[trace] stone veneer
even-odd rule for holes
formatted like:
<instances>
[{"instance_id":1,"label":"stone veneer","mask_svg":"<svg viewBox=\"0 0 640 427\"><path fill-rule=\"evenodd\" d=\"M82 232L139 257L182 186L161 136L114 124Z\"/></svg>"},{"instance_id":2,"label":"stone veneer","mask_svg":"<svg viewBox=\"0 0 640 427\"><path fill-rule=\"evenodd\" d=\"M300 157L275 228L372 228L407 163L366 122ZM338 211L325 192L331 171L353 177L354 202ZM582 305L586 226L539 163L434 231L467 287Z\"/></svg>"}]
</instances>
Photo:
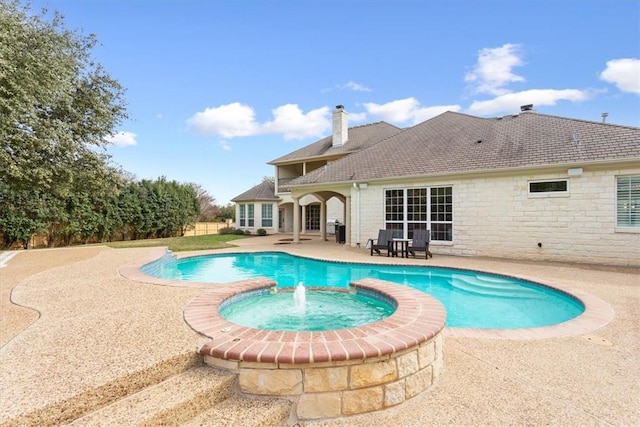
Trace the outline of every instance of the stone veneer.
<instances>
[{"instance_id":1,"label":"stone veneer","mask_svg":"<svg viewBox=\"0 0 640 427\"><path fill-rule=\"evenodd\" d=\"M218 314L218 307L223 301L250 290L275 287L275 283L266 278L237 283L205 293L192 301L185 309L185 320L195 330L211 339L199 349L208 365L237 373L241 391L246 394L285 397L295 402L297 419L331 418L365 413L393 407L433 387L441 374L443 363L443 333L446 316L444 308L435 298L409 287L372 279L365 279L350 284L355 291L365 289L391 299L398 305L392 316L370 324L348 329L313 332L268 331L245 327L228 322Z\"/></svg>"}]
</instances>

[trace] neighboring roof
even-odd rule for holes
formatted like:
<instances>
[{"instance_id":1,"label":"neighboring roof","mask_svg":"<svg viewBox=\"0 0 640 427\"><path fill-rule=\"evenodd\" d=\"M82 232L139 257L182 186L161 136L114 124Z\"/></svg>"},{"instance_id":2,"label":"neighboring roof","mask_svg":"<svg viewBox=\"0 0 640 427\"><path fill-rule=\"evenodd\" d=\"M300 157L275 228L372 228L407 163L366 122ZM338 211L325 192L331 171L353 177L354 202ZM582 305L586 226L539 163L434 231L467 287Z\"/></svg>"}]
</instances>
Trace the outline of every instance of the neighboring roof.
<instances>
[{"instance_id":1,"label":"neighboring roof","mask_svg":"<svg viewBox=\"0 0 640 427\"><path fill-rule=\"evenodd\" d=\"M267 163L272 165L322 156L342 155L360 150L379 142L401 131L401 129L389 124L385 122L377 122L375 123L348 128L348 141L341 146L333 147L332 142L333 137L329 136L309 145L278 158Z\"/></svg>"},{"instance_id":2,"label":"neighboring roof","mask_svg":"<svg viewBox=\"0 0 640 427\"><path fill-rule=\"evenodd\" d=\"M640 128L615 125L553 116L530 112L496 118L481 118L453 112L446 112L395 135L379 143L347 156L293 180L289 185L294 185L374 179L378 179L498 170L523 167L606 161L640 159Z\"/></svg>"},{"instance_id":3,"label":"neighboring roof","mask_svg":"<svg viewBox=\"0 0 640 427\"><path fill-rule=\"evenodd\" d=\"M230 200L233 202L250 201L260 200L267 201L276 201L280 199L275 195L275 186L273 181L266 180L247 191L236 197Z\"/></svg>"}]
</instances>

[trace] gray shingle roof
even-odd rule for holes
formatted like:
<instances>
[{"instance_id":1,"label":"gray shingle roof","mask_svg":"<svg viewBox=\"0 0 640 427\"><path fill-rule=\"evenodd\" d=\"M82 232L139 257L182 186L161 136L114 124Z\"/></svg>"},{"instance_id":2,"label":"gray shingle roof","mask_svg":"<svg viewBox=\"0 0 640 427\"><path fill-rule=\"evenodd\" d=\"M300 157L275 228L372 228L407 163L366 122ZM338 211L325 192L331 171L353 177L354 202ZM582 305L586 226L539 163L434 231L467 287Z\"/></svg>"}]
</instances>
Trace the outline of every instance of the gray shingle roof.
<instances>
[{"instance_id":1,"label":"gray shingle roof","mask_svg":"<svg viewBox=\"0 0 640 427\"><path fill-rule=\"evenodd\" d=\"M401 129L389 124L385 122L378 122L370 124L348 128L348 140L344 145L336 147L332 147L332 136L326 137L316 142L271 161L267 164L277 165L278 164L321 156L342 155L352 152L357 151L372 145L401 131Z\"/></svg>"},{"instance_id":2,"label":"gray shingle roof","mask_svg":"<svg viewBox=\"0 0 640 427\"><path fill-rule=\"evenodd\" d=\"M395 135L381 142L345 157L292 181L291 185L378 179L495 170L532 166L554 165L630 159L640 159L640 128L622 126L553 116L530 112L499 118L481 118L453 112L446 112Z\"/></svg>"},{"instance_id":3,"label":"gray shingle roof","mask_svg":"<svg viewBox=\"0 0 640 427\"><path fill-rule=\"evenodd\" d=\"M275 195L275 186L273 182L267 180L255 186L249 190L236 197L230 200L233 202L252 201L258 200L267 201L276 201L280 199Z\"/></svg>"}]
</instances>

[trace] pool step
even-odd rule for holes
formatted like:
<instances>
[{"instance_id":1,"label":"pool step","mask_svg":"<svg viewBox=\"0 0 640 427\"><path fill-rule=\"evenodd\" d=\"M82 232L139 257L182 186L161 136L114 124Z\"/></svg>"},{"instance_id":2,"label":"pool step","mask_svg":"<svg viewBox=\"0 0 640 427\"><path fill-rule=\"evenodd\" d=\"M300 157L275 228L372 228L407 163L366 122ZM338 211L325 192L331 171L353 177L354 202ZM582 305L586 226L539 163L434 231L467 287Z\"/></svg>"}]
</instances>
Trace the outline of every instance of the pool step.
<instances>
[{"instance_id":1,"label":"pool step","mask_svg":"<svg viewBox=\"0 0 640 427\"><path fill-rule=\"evenodd\" d=\"M451 285L455 288L466 292L484 296L494 296L504 298L519 298L542 299L542 296L534 290L528 287L497 278L486 278L483 276L458 275L454 274L451 279Z\"/></svg>"},{"instance_id":2,"label":"pool step","mask_svg":"<svg viewBox=\"0 0 640 427\"><path fill-rule=\"evenodd\" d=\"M199 366L172 376L161 382L152 385L126 397L76 419L68 425L75 426L103 426L107 425L118 426L182 426L186 427L205 426L230 426L239 427L284 426L289 418L292 404L289 400L270 398L252 398L235 395L238 375L206 366Z\"/></svg>"},{"instance_id":3,"label":"pool step","mask_svg":"<svg viewBox=\"0 0 640 427\"><path fill-rule=\"evenodd\" d=\"M175 375L159 383L150 386L111 404L79 418L68 424L74 426L129 426L180 425L191 420L205 411L233 396L236 385L236 375L205 366L200 366Z\"/></svg>"},{"instance_id":4,"label":"pool step","mask_svg":"<svg viewBox=\"0 0 640 427\"><path fill-rule=\"evenodd\" d=\"M182 427L215 426L231 426L236 427L285 426L289 418L292 405L290 401L282 399L268 398L251 398L240 396L234 396L218 404L212 408L202 413L186 423L182 424Z\"/></svg>"}]
</instances>

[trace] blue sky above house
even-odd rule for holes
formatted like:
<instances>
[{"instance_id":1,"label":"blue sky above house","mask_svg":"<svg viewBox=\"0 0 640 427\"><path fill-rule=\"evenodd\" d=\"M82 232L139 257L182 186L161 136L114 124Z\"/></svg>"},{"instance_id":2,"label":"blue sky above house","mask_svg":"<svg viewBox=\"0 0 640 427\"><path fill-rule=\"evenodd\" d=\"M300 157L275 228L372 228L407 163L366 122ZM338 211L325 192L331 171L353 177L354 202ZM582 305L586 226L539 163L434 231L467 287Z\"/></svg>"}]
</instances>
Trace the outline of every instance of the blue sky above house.
<instances>
[{"instance_id":1,"label":"blue sky above house","mask_svg":"<svg viewBox=\"0 0 640 427\"><path fill-rule=\"evenodd\" d=\"M607 123L640 127L640 2L599 0L577 2L568 0L520 1L237 1L106 1L32 0L32 9L58 10L65 16L67 28L95 34L100 42L92 54L127 90L129 118L118 130L109 149L114 161L139 179L161 177L200 184L222 205L275 172L267 162L331 133L331 111L341 103L349 114L349 127L383 120L400 127L410 126L448 110L485 117L518 114L520 105L533 104L536 112L601 122L603 112L608 112Z\"/></svg>"}]
</instances>

